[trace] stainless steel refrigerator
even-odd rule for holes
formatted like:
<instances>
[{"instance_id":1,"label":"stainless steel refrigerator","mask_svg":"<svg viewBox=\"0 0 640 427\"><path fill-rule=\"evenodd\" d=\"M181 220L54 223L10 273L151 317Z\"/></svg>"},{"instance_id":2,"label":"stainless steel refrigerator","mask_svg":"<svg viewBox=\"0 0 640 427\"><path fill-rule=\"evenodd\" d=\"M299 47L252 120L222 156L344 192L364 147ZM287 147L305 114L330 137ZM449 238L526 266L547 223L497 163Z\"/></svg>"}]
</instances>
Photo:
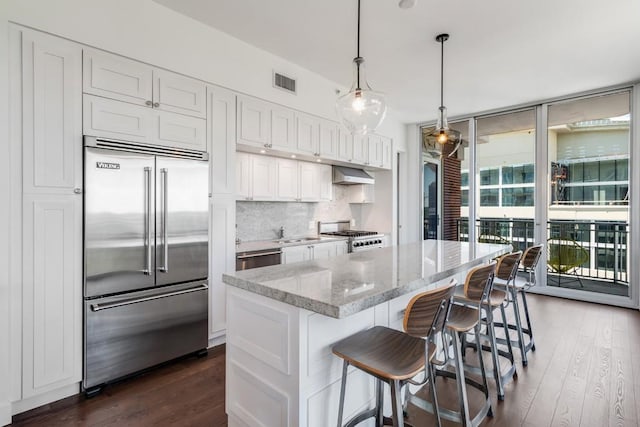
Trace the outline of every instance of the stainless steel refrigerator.
<instances>
[{"instance_id":1,"label":"stainless steel refrigerator","mask_svg":"<svg viewBox=\"0 0 640 427\"><path fill-rule=\"evenodd\" d=\"M83 387L88 394L99 390L103 384L174 358L205 349L208 341L208 289L206 280L208 273L208 164L206 154L188 150L157 148L90 137L85 137L84 258L84 374Z\"/></svg>"}]
</instances>

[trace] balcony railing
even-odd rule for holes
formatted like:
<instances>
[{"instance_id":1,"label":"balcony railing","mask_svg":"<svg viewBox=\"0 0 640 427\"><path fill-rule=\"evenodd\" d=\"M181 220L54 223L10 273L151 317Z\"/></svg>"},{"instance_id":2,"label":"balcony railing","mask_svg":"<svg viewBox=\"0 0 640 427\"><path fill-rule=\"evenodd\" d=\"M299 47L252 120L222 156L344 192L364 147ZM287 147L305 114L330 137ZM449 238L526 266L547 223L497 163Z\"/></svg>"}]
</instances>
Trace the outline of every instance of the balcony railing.
<instances>
[{"instance_id":1,"label":"balcony railing","mask_svg":"<svg viewBox=\"0 0 640 427\"><path fill-rule=\"evenodd\" d=\"M598 280L628 286L628 264L627 255L628 223L613 221L578 221L552 220L547 223L548 272L550 276L557 276L557 284L574 278L579 283L582 278ZM505 243L511 244L515 250L523 250L527 247L537 243L534 238L534 220L529 219L482 218L476 221L477 236L480 242ZM467 218L459 218L457 225L458 240L468 241L469 224Z\"/></svg>"}]
</instances>

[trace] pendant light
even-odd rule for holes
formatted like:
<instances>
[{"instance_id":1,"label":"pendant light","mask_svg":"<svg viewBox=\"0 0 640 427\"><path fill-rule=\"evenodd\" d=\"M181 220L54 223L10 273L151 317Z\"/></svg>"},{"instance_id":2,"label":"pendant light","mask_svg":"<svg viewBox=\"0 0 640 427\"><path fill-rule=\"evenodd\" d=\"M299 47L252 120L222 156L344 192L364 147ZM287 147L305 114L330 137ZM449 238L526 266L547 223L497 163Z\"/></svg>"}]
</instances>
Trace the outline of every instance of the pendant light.
<instances>
[{"instance_id":1,"label":"pendant light","mask_svg":"<svg viewBox=\"0 0 640 427\"><path fill-rule=\"evenodd\" d=\"M441 80L440 85L441 91L440 105L437 118L436 128L426 136L429 138L435 139L436 142L443 145L448 143L451 144L461 144L461 133L453 129L449 128L447 118L447 111L444 105L443 97L444 51L444 42L449 39L449 34L439 34L435 40L441 44Z\"/></svg>"},{"instance_id":2,"label":"pendant light","mask_svg":"<svg viewBox=\"0 0 640 427\"><path fill-rule=\"evenodd\" d=\"M386 113L386 103L384 94L372 90L366 80L364 64L364 59L360 55L360 0L357 1L357 52L356 56L353 60L354 70L353 83L348 93L339 97L336 103L336 109L339 116L346 127L352 134L362 135L373 132L383 120Z\"/></svg>"}]
</instances>

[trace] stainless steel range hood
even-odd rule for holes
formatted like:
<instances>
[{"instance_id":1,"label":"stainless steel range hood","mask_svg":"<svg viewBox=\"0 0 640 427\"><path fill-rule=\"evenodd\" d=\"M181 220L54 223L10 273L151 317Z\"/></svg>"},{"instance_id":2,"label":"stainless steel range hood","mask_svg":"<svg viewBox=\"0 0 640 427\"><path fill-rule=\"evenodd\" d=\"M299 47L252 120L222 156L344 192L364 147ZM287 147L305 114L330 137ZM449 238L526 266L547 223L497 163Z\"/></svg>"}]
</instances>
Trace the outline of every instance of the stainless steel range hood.
<instances>
[{"instance_id":1,"label":"stainless steel range hood","mask_svg":"<svg viewBox=\"0 0 640 427\"><path fill-rule=\"evenodd\" d=\"M359 184L374 184L375 182L374 178L367 174L364 170L340 166L333 166L333 183L336 184L348 185Z\"/></svg>"}]
</instances>

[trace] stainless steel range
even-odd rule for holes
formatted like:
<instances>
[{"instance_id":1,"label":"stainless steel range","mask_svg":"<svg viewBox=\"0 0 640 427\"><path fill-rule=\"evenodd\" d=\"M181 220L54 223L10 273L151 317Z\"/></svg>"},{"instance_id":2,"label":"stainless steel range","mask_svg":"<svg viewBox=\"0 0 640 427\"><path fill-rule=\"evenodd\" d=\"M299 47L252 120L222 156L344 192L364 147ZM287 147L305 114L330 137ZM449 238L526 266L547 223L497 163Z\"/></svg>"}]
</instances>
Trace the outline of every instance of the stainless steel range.
<instances>
[{"instance_id":1,"label":"stainless steel range","mask_svg":"<svg viewBox=\"0 0 640 427\"><path fill-rule=\"evenodd\" d=\"M318 233L327 236L337 236L348 237L348 249L350 253L384 247L385 236L377 232L373 231L351 230L350 227L351 221L318 222Z\"/></svg>"}]
</instances>

